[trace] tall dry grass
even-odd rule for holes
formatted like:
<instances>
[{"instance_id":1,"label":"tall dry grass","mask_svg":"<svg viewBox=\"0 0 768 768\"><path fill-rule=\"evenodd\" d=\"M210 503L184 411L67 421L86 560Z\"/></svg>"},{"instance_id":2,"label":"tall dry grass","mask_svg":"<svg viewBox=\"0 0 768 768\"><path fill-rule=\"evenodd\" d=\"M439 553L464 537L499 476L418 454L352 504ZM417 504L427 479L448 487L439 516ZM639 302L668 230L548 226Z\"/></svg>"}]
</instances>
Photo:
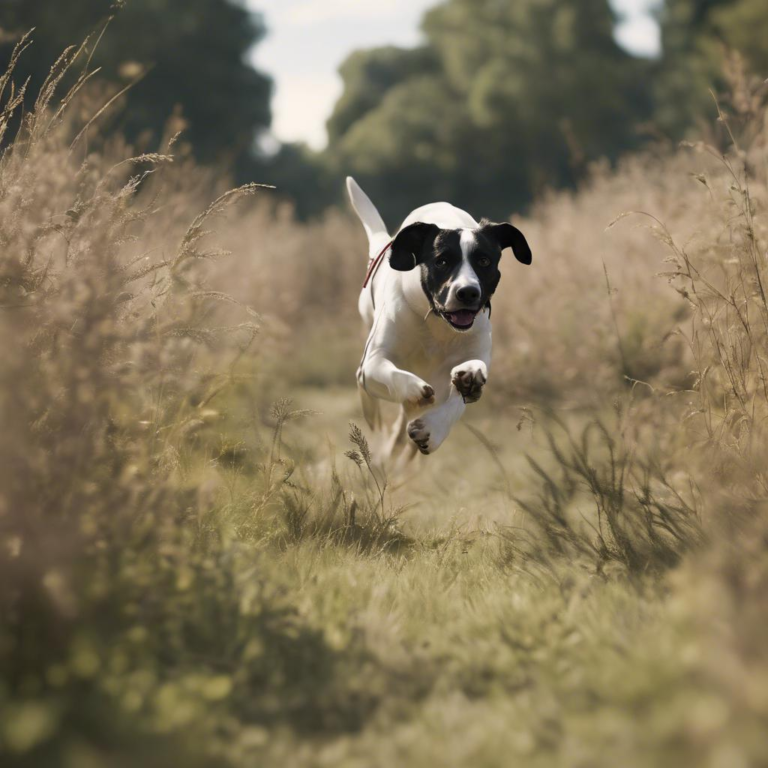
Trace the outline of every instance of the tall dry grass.
<instances>
[{"instance_id":1,"label":"tall dry grass","mask_svg":"<svg viewBox=\"0 0 768 768\"><path fill-rule=\"evenodd\" d=\"M88 45L67 51L53 69L32 112L22 115L0 158L0 336L4 352L0 367L0 534L0 753L18 765L222 764L223 753L238 754L265 724L311 732L355 729L372 707L371 698L345 670L366 657L359 641L342 657L287 597L280 572L261 568L264 541L278 548L316 535L362 551L391 549L403 539L396 525L397 509L363 483L360 493L348 488L346 475L334 471L317 502L308 501L307 482L285 444L283 428L309 415L269 386L257 363L280 337L280 313L264 321L250 306L260 293L224 292L214 279L231 255L220 233L241 219L243 203L261 190L257 183L228 191L212 172L195 168L174 124L158 149L136 153L119 138L98 133L116 94L103 87L89 88ZM13 127L21 101L12 74L18 56L29 54L25 37L0 84L0 129ZM241 251L241 274L253 274L249 244ZM275 289L280 269L261 272L267 292ZM76 84L64 93L57 90L67 72Z\"/></svg>"},{"instance_id":2,"label":"tall dry grass","mask_svg":"<svg viewBox=\"0 0 768 768\"><path fill-rule=\"evenodd\" d=\"M217 466L232 462L232 446L204 435L219 417L216 400L242 376L237 365L257 341L258 325L253 311L207 285L206 266L228 256L211 235L217 219L258 190L257 184L222 193L194 213L203 194L216 193L209 174L191 168L173 130L160 150L132 156L121 140L100 138L94 120L103 109L89 106L86 46L65 52L0 158L0 334L4 351L0 371L3 432L0 438L0 671L0 741L3 751L22 764L126 764L211 763L192 746L175 744L169 754L168 733L187 723L209 717L238 685L253 711L278 718L274 691L302 680L304 654L313 661L326 652L322 639L295 622L295 613L254 569L253 557L229 546L226 530L208 525ZM10 126L20 105L21 89L13 84L13 66L28 44L24 38L0 86L5 95L0 127ZM287 714L300 720L315 704L301 696ZM70 91L56 93L63 76L86 64ZM239 668L239 682L231 676L232 658L252 658ZM252 654L247 643L258 638L262 651Z\"/></svg>"}]
</instances>

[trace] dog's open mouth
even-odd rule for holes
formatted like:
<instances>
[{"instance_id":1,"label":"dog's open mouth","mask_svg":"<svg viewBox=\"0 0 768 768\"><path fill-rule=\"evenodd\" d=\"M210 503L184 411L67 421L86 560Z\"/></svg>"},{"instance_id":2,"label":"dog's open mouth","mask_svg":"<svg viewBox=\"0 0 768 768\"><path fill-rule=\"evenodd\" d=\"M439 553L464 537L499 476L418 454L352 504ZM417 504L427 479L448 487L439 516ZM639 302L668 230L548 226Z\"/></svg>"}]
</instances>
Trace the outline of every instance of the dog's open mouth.
<instances>
[{"instance_id":1,"label":"dog's open mouth","mask_svg":"<svg viewBox=\"0 0 768 768\"><path fill-rule=\"evenodd\" d=\"M459 330L467 330L472 327L476 316L479 310L474 310L465 309L457 311L449 312L446 311L442 313L444 317L451 326Z\"/></svg>"}]
</instances>

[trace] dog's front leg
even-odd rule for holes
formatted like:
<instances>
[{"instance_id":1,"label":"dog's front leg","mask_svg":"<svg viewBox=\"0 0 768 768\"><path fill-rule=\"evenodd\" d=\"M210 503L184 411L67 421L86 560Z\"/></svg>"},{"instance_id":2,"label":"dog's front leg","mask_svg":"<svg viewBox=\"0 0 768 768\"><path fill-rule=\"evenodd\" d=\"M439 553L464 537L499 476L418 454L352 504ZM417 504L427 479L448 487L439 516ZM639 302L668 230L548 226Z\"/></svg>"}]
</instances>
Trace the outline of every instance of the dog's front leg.
<instances>
[{"instance_id":1,"label":"dog's front leg","mask_svg":"<svg viewBox=\"0 0 768 768\"><path fill-rule=\"evenodd\" d=\"M433 404L435 400L434 389L426 382L414 374L400 369L382 354L376 353L367 356L358 372L358 382L369 395L401 404L407 407L425 407Z\"/></svg>"},{"instance_id":2,"label":"dog's front leg","mask_svg":"<svg viewBox=\"0 0 768 768\"><path fill-rule=\"evenodd\" d=\"M453 427L462 416L466 407L464 400L459 392L452 389L446 401L428 411L409 422L407 429L408 435L422 454L430 454L435 452L445 440Z\"/></svg>"},{"instance_id":3,"label":"dog's front leg","mask_svg":"<svg viewBox=\"0 0 768 768\"><path fill-rule=\"evenodd\" d=\"M467 404L473 403L479 400L488 377L488 367L485 361L475 358L455 366L450 371L451 384L447 398L444 402L408 423L407 434L423 454L432 454L439 447L462 416Z\"/></svg>"}]
</instances>

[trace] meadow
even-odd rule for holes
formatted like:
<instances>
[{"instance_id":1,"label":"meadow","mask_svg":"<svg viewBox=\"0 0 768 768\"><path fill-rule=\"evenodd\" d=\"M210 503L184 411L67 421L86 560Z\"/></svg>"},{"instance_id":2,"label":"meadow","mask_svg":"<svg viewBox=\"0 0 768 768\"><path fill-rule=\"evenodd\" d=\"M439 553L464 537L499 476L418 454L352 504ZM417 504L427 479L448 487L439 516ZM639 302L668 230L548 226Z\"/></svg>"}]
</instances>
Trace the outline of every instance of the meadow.
<instances>
[{"instance_id":1,"label":"meadow","mask_svg":"<svg viewBox=\"0 0 768 768\"><path fill-rule=\"evenodd\" d=\"M768 205L768 105L765 87L730 62L731 95L719 97L699 143L678 147L661 144L612 168L598 164L578 192L552 192L516 221L535 253L532 268L506 264L493 308L494 360L486 393L436 455L421 458L410 476L385 477L373 465L353 382L363 338L355 301L365 269L365 235L348 210L303 225L258 184L229 191L226 177L193 164L180 117L158 147L129 146L109 128L114 93L81 70L82 52L72 48L58 62L31 112L21 115L11 70L0 81L0 135L13 136L0 158L0 545L0 751L7 766L677 766L735 768L768 764L768 538L765 459Z\"/></svg>"}]
</instances>

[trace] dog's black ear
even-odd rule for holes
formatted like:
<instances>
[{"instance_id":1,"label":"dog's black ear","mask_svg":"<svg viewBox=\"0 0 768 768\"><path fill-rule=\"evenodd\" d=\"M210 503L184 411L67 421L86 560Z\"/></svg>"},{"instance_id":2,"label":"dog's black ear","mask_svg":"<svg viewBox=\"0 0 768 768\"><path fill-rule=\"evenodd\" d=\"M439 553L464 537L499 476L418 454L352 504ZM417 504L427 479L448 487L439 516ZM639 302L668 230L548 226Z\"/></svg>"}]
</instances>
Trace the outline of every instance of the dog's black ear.
<instances>
[{"instance_id":1,"label":"dog's black ear","mask_svg":"<svg viewBox=\"0 0 768 768\"><path fill-rule=\"evenodd\" d=\"M517 260L526 265L532 264L532 252L524 236L520 230L508 223L495 224L488 222L483 222L482 232L496 241L502 250L506 248L511 247Z\"/></svg>"},{"instance_id":2,"label":"dog's black ear","mask_svg":"<svg viewBox=\"0 0 768 768\"><path fill-rule=\"evenodd\" d=\"M417 264L421 263L425 245L429 238L433 240L439 231L438 227L433 224L419 222L410 225L401 230L393 241L389 262L392 268L399 271L408 271L414 268Z\"/></svg>"}]
</instances>

